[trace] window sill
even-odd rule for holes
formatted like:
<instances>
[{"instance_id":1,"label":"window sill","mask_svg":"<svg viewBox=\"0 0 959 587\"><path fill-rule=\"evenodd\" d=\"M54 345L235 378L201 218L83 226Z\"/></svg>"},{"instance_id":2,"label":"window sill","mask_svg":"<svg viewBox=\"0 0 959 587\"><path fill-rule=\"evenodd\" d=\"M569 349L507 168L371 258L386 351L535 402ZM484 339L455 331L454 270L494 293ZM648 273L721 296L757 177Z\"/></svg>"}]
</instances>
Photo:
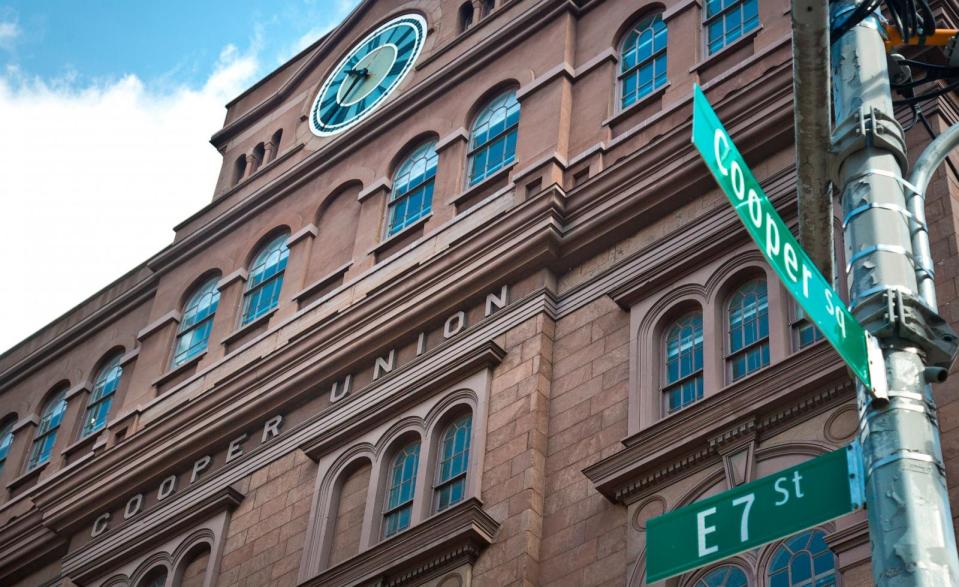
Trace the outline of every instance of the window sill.
<instances>
[{"instance_id":1,"label":"window sill","mask_svg":"<svg viewBox=\"0 0 959 587\"><path fill-rule=\"evenodd\" d=\"M688 71L690 73L698 72L699 73L715 64L737 50L752 43L755 38L765 27L761 24L743 36L722 48L717 52L707 57L690 67Z\"/></svg>"},{"instance_id":2,"label":"window sill","mask_svg":"<svg viewBox=\"0 0 959 587\"><path fill-rule=\"evenodd\" d=\"M268 324L270 319L278 310L278 305L271 309L259 317L249 323L242 326L221 340L221 344L228 347L232 345L244 337L251 332L259 328Z\"/></svg>"},{"instance_id":3,"label":"window sill","mask_svg":"<svg viewBox=\"0 0 959 587\"><path fill-rule=\"evenodd\" d=\"M670 85L668 81L666 83L626 108L621 110L616 114L602 122L602 126L606 127L618 125L619 123L648 106L653 102L661 98Z\"/></svg>"},{"instance_id":4,"label":"window sill","mask_svg":"<svg viewBox=\"0 0 959 587\"><path fill-rule=\"evenodd\" d=\"M458 207L462 204L470 199L479 192L508 177L509 173L514 169L518 162L515 158L514 161L477 183L467 188L450 199L449 203Z\"/></svg>"},{"instance_id":5,"label":"window sill","mask_svg":"<svg viewBox=\"0 0 959 587\"><path fill-rule=\"evenodd\" d=\"M8 490L12 492L31 482L35 482L39 477L41 473L49 464L49 459L48 461L35 467L9 482L6 486Z\"/></svg>"},{"instance_id":6,"label":"window sill","mask_svg":"<svg viewBox=\"0 0 959 587\"><path fill-rule=\"evenodd\" d=\"M76 454L88 449L92 449L96 443L96 440L100 437L106 426L81 438L62 450L61 453L69 462Z\"/></svg>"},{"instance_id":7,"label":"window sill","mask_svg":"<svg viewBox=\"0 0 959 587\"><path fill-rule=\"evenodd\" d=\"M352 261L350 261L335 270L329 274L308 285L301 291L291 298L301 306L305 305L313 300L310 298L317 298L323 294L325 290L342 278L352 265Z\"/></svg>"},{"instance_id":8,"label":"window sill","mask_svg":"<svg viewBox=\"0 0 959 587\"><path fill-rule=\"evenodd\" d=\"M483 510L482 502L475 498L470 498L456 505L382 541L369 549L315 576L300 585L305 586L341 586L372 583L389 584L402 577L405 582L436 573L441 569L452 568L474 562L482 550L492 543L500 524Z\"/></svg>"},{"instance_id":9,"label":"window sill","mask_svg":"<svg viewBox=\"0 0 959 587\"><path fill-rule=\"evenodd\" d=\"M411 233L423 227L429 220L432 216L431 212L411 224L405 227L397 233L382 241L368 251L367 254L371 254L379 257L384 251L388 249L397 242L406 238Z\"/></svg>"},{"instance_id":10,"label":"window sill","mask_svg":"<svg viewBox=\"0 0 959 587\"><path fill-rule=\"evenodd\" d=\"M207 354L207 350L204 350L180 365L168 371L153 381L151 386L158 388L183 373L195 367L203 357Z\"/></svg>"}]
</instances>

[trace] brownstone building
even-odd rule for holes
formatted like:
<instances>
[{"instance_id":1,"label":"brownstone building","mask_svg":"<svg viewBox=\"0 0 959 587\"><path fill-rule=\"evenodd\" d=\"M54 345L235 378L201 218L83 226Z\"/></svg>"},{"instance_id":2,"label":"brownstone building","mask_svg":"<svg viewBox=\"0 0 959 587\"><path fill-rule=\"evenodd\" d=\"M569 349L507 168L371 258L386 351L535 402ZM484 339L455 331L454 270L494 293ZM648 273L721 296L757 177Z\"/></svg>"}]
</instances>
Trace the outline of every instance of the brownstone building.
<instances>
[{"instance_id":1,"label":"brownstone building","mask_svg":"<svg viewBox=\"0 0 959 587\"><path fill-rule=\"evenodd\" d=\"M470 0L366 1L335 29L230 103L223 128L211 138L225 161L211 201L177 226L173 243L0 358L0 585L159 586L182 585L645 585L645 523L650 517L844 445L857 434L853 384L837 355L795 308L694 153L689 140L693 83L700 83L787 222L796 219L788 0ZM664 583L670 586L871 585L866 521L853 515ZM942 313L957 327L959 187L954 171L939 170L927 200ZM955 512L959 509L959 402L953 382L936 390ZM937 130L959 120L955 100L947 95L925 111ZM913 156L929 139L920 126L908 133ZM938 9L945 25L959 22L951 4Z\"/></svg>"}]
</instances>

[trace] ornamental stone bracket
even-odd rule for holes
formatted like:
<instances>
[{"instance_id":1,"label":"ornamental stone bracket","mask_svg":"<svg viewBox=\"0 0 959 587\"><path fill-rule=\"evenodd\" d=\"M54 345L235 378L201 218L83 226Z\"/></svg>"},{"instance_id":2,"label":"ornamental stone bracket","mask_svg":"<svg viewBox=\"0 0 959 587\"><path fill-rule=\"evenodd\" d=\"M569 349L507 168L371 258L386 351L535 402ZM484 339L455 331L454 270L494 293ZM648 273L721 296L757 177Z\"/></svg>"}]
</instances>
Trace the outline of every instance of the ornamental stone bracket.
<instances>
[{"instance_id":1,"label":"ornamental stone bracket","mask_svg":"<svg viewBox=\"0 0 959 587\"><path fill-rule=\"evenodd\" d=\"M421 583L447 571L465 564L472 564L486 547L493 542L500 524L483 510L480 500L471 498L439 514L412 528L378 544L370 549L303 582L300 586L314 586L335 587L362 584L376 584L385 587L396 587Z\"/></svg>"}]
</instances>

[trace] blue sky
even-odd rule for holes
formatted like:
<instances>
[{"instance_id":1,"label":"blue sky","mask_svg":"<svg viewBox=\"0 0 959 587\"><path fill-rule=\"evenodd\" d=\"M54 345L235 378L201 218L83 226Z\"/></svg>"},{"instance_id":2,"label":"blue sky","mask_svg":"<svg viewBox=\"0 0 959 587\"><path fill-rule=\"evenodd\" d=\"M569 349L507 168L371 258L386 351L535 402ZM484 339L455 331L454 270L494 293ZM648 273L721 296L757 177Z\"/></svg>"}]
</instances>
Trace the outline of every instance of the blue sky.
<instances>
[{"instance_id":1,"label":"blue sky","mask_svg":"<svg viewBox=\"0 0 959 587\"><path fill-rule=\"evenodd\" d=\"M173 226L210 201L222 158L207 140L222 125L226 103L340 22L359 0L299 0L270 3L241 0L144 2L125 0L0 0L0 173L0 259L5 275L17 278L0 280L0 354L171 243Z\"/></svg>"}]
</instances>

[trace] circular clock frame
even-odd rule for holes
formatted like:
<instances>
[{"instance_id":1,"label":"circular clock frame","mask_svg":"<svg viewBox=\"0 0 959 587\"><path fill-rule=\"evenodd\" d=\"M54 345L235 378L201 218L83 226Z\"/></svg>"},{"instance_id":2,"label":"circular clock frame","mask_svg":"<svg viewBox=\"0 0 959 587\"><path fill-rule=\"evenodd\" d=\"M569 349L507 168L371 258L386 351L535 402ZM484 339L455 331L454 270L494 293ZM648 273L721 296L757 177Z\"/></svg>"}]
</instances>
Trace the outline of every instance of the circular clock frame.
<instances>
[{"instance_id":1,"label":"circular clock frame","mask_svg":"<svg viewBox=\"0 0 959 587\"><path fill-rule=\"evenodd\" d=\"M310 129L316 136L327 137L339 134L354 126L372 114L406 77L423 49L427 31L427 21L418 13L408 13L393 18L378 27L353 45L326 77L310 108ZM380 77L361 97L349 96L353 90L344 91L344 86L359 82L353 69L371 55L382 52L384 48L393 48L393 60L386 72L374 72ZM392 71L397 65L397 58L402 52L401 48L386 40L386 33L404 27L411 29L414 33L413 46L398 71ZM337 121L324 119L339 113L340 109L345 112L344 119ZM355 114L348 111L357 105ZM367 79L371 74L364 68ZM350 98L341 102L341 98Z\"/></svg>"}]
</instances>

